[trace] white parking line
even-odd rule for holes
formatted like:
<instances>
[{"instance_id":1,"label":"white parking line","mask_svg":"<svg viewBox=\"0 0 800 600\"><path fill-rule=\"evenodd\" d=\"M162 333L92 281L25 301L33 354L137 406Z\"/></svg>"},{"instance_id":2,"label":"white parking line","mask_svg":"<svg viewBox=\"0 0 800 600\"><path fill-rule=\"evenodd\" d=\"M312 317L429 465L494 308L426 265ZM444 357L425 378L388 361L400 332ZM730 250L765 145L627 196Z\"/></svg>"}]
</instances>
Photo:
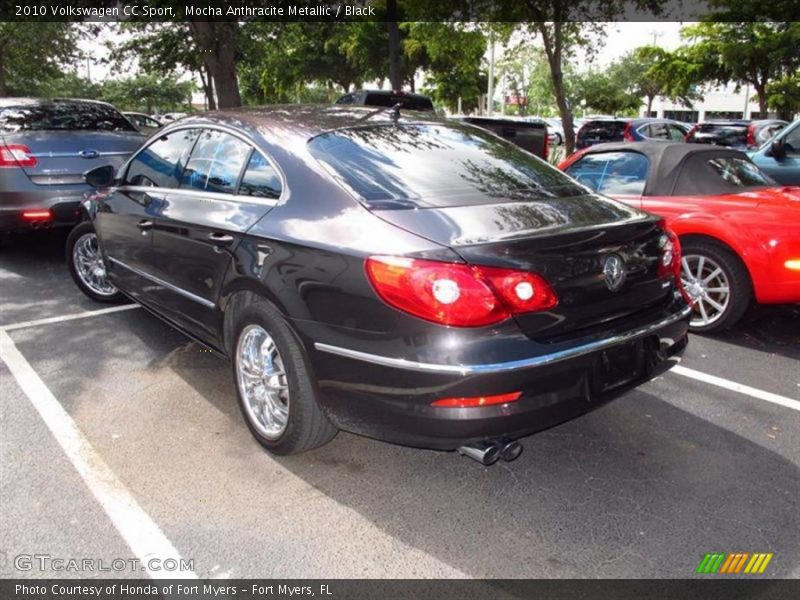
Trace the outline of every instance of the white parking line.
<instances>
[{"instance_id":1,"label":"white parking line","mask_svg":"<svg viewBox=\"0 0 800 600\"><path fill-rule=\"evenodd\" d=\"M139 308L140 304L128 304L119 306L59 316L1 326L0 329L8 331L39 326L49 324L91 317Z\"/></svg>"},{"instance_id":2,"label":"white parking line","mask_svg":"<svg viewBox=\"0 0 800 600\"><path fill-rule=\"evenodd\" d=\"M19 385L31 402L89 489L105 511L120 534L144 567L151 578L198 578L192 570L153 570L148 561L158 558L163 566L165 559L175 559L178 565L182 564L181 556L157 525L139 505L133 496L83 435L75 423L16 347L9 335L0 328L0 358L7 366Z\"/></svg>"},{"instance_id":3,"label":"white parking line","mask_svg":"<svg viewBox=\"0 0 800 600\"><path fill-rule=\"evenodd\" d=\"M684 367L679 365L672 368L670 372L746 395L795 410L800 411L800 401L795 400L769 392L738 383L719 377Z\"/></svg>"}]
</instances>

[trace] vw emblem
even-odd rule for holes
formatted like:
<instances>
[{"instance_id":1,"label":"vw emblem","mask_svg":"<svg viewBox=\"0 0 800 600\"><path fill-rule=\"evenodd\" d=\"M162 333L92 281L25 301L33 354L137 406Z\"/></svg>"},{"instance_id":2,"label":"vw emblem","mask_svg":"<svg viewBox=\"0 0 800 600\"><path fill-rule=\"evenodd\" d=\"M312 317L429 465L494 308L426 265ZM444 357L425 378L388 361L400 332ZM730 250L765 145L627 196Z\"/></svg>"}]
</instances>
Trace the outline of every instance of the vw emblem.
<instances>
[{"instance_id":1,"label":"vw emblem","mask_svg":"<svg viewBox=\"0 0 800 600\"><path fill-rule=\"evenodd\" d=\"M87 159L93 159L99 157L100 153L96 150L90 149L86 149L88 150L82 150L79 154L82 158Z\"/></svg>"},{"instance_id":2,"label":"vw emblem","mask_svg":"<svg viewBox=\"0 0 800 600\"><path fill-rule=\"evenodd\" d=\"M605 277L605 282L610 291L618 291L624 284L626 277L625 266L622 258L618 255L612 254L605 259L603 266L603 273Z\"/></svg>"}]
</instances>

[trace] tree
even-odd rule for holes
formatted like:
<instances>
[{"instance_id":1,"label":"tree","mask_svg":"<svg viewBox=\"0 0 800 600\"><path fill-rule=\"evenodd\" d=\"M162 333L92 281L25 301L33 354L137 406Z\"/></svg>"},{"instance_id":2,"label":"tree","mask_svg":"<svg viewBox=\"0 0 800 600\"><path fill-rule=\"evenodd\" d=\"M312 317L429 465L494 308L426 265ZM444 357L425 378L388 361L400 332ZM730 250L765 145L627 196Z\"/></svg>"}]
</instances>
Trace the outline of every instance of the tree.
<instances>
[{"instance_id":1,"label":"tree","mask_svg":"<svg viewBox=\"0 0 800 600\"><path fill-rule=\"evenodd\" d=\"M800 66L800 54L796 51L800 43L800 22L701 22L696 25L685 27L682 31L682 36L691 42L683 51L697 66L698 74L704 81L719 84L734 83L738 85L751 85L759 102L759 109L762 116L767 114L768 103L767 90L768 85L796 72Z\"/></svg>"},{"instance_id":2,"label":"tree","mask_svg":"<svg viewBox=\"0 0 800 600\"><path fill-rule=\"evenodd\" d=\"M102 91L102 99L113 104L121 110L131 110L152 113L157 108L165 111L186 108L195 84L191 82L177 82L174 77L161 77L151 74L146 74L125 79L105 81Z\"/></svg>"},{"instance_id":3,"label":"tree","mask_svg":"<svg viewBox=\"0 0 800 600\"><path fill-rule=\"evenodd\" d=\"M590 71L578 76L575 85L582 100L586 102L585 107L597 112L614 115L635 112L641 105L641 97L637 91L633 90L620 75L620 64L614 64L604 71Z\"/></svg>"},{"instance_id":4,"label":"tree","mask_svg":"<svg viewBox=\"0 0 800 600\"><path fill-rule=\"evenodd\" d=\"M511 5L496 3L494 15L498 20L520 22L519 33L527 36L531 42L536 38L540 39L549 64L555 98L564 129L566 150L568 154L574 150L575 138L572 107L568 101L564 73L564 63L574 56L577 49L581 48L589 55L601 45L605 34L605 27L602 22L613 21L621 14L631 8L647 9L658 16L663 10L662 3L657 0L635 0L631 2L624 0L520 0Z\"/></svg>"},{"instance_id":5,"label":"tree","mask_svg":"<svg viewBox=\"0 0 800 600\"><path fill-rule=\"evenodd\" d=\"M48 80L59 77L67 66L80 56L75 46L81 31L78 25L61 22L40 22L0 22L0 98L10 94L21 95L35 95Z\"/></svg>"},{"instance_id":6,"label":"tree","mask_svg":"<svg viewBox=\"0 0 800 600\"><path fill-rule=\"evenodd\" d=\"M769 83L766 88L767 102L768 107L776 111L782 119L788 120L792 120L794 115L800 111L800 73L794 73L784 77L777 81Z\"/></svg>"},{"instance_id":7,"label":"tree","mask_svg":"<svg viewBox=\"0 0 800 600\"><path fill-rule=\"evenodd\" d=\"M166 76L178 75L183 71L199 76L209 110L216 110L216 103L213 80L202 58L201 52L192 35L187 22L171 22L131 21L119 24L121 41L111 44L112 58L119 69L123 64L135 61L144 73Z\"/></svg>"},{"instance_id":8,"label":"tree","mask_svg":"<svg viewBox=\"0 0 800 600\"><path fill-rule=\"evenodd\" d=\"M404 52L407 76L413 82L417 68L423 68L425 72L425 90L438 103L446 106L451 110L457 109L459 97L462 101L462 109L470 110L477 107L481 95L487 84L487 76L482 64L486 48L486 38L480 30L468 27L461 23L421 22L405 23L407 34L404 44Z\"/></svg>"}]
</instances>

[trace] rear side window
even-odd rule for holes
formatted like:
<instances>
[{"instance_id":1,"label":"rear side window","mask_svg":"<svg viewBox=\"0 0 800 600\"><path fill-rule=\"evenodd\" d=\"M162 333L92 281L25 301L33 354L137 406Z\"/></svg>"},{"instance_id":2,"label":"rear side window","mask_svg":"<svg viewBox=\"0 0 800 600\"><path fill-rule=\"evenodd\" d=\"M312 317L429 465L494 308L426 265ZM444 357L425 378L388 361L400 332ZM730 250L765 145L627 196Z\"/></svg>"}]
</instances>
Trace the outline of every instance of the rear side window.
<instances>
[{"instance_id":1,"label":"rear side window","mask_svg":"<svg viewBox=\"0 0 800 600\"><path fill-rule=\"evenodd\" d=\"M612 152L586 155L567 168L566 172L580 183L598 192L609 195L641 195L645 187L649 165L648 159L642 154L635 152Z\"/></svg>"},{"instance_id":2,"label":"rear side window","mask_svg":"<svg viewBox=\"0 0 800 600\"><path fill-rule=\"evenodd\" d=\"M445 124L380 125L335 131L318 136L309 143L310 152L332 171L334 175L370 205L377 208L430 207L446 207L481 204L515 200L530 200L584 195L587 191L553 167L494 135L468 125L449 123Z\"/></svg>"},{"instance_id":3,"label":"rear side window","mask_svg":"<svg viewBox=\"0 0 800 600\"><path fill-rule=\"evenodd\" d=\"M609 142L623 141L624 137L624 133L627 123L618 121L592 121L584 124L579 133L581 141L592 144L606 143Z\"/></svg>"},{"instance_id":4,"label":"rear side window","mask_svg":"<svg viewBox=\"0 0 800 600\"><path fill-rule=\"evenodd\" d=\"M135 127L119 112L111 106L86 102L49 102L0 108L0 131L7 133L26 131L64 130L71 131L89 130L100 131L136 131Z\"/></svg>"},{"instance_id":5,"label":"rear side window","mask_svg":"<svg viewBox=\"0 0 800 600\"><path fill-rule=\"evenodd\" d=\"M238 194L242 195L272 199L277 199L280 197L282 188L280 178L276 170L270 162L262 155L258 152L254 151L251 156L241 181Z\"/></svg>"},{"instance_id":6,"label":"rear side window","mask_svg":"<svg viewBox=\"0 0 800 600\"><path fill-rule=\"evenodd\" d=\"M241 173L251 149L250 145L224 132L213 130L203 130L192 152L191 156L183 173L181 187L212 192L227 193L234 193Z\"/></svg>"},{"instance_id":7,"label":"rear side window","mask_svg":"<svg viewBox=\"0 0 800 600\"><path fill-rule=\"evenodd\" d=\"M714 171L727 183L739 187L753 187L773 185L775 182L755 165L750 161L738 158L728 157L720 157L709 160L708 163Z\"/></svg>"},{"instance_id":8,"label":"rear side window","mask_svg":"<svg viewBox=\"0 0 800 600\"><path fill-rule=\"evenodd\" d=\"M125 185L173 188L178 187L189 154L199 134L199 130L181 130L160 137L143 150L134 158L129 167L125 179Z\"/></svg>"},{"instance_id":9,"label":"rear side window","mask_svg":"<svg viewBox=\"0 0 800 600\"><path fill-rule=\"evenodd\" d=\"M746 146L747 142L747 125L721 124L707 124L699 124L688 137L686 141L693 143L706 143L729 147Z\"/></svg>"}]
</instances>

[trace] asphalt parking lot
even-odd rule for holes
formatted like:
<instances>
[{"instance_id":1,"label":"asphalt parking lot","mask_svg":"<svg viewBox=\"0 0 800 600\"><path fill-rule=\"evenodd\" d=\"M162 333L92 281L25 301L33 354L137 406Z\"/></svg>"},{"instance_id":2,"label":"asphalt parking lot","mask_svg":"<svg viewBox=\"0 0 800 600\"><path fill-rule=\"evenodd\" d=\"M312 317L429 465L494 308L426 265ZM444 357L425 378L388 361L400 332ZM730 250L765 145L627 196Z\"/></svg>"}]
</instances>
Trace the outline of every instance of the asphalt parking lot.
<instances>
[{"instance_id":1,"label":"asphalt parking lot","mask_svg":"<svg viewBox=\"0 0 800 600\"><path fill-rule=\"evenodd\" d=\"M108 573L16 569L15 557L22 555L106 559L166 555L194 561L184 574L202 577L392 577L560 578L575 577L691 577L706 552L774 552L764 577L800 577L800 306L753 308L736 331L715 337L692 337L679 373L671 372L585 416L524 440L525 451L517 461L486 468L456 454L410 449L342 433L330 445L303 456L272 458L252 440L238 410L228 365L139 308L80 315L107 307L86 300L71 282L61 255L65 235L35 235L0 245L0 340L4 340L0 365L0 577L99 577ZM117 576L141 576L140 572L120 571Z\"/></svg>"}]
</instances>

